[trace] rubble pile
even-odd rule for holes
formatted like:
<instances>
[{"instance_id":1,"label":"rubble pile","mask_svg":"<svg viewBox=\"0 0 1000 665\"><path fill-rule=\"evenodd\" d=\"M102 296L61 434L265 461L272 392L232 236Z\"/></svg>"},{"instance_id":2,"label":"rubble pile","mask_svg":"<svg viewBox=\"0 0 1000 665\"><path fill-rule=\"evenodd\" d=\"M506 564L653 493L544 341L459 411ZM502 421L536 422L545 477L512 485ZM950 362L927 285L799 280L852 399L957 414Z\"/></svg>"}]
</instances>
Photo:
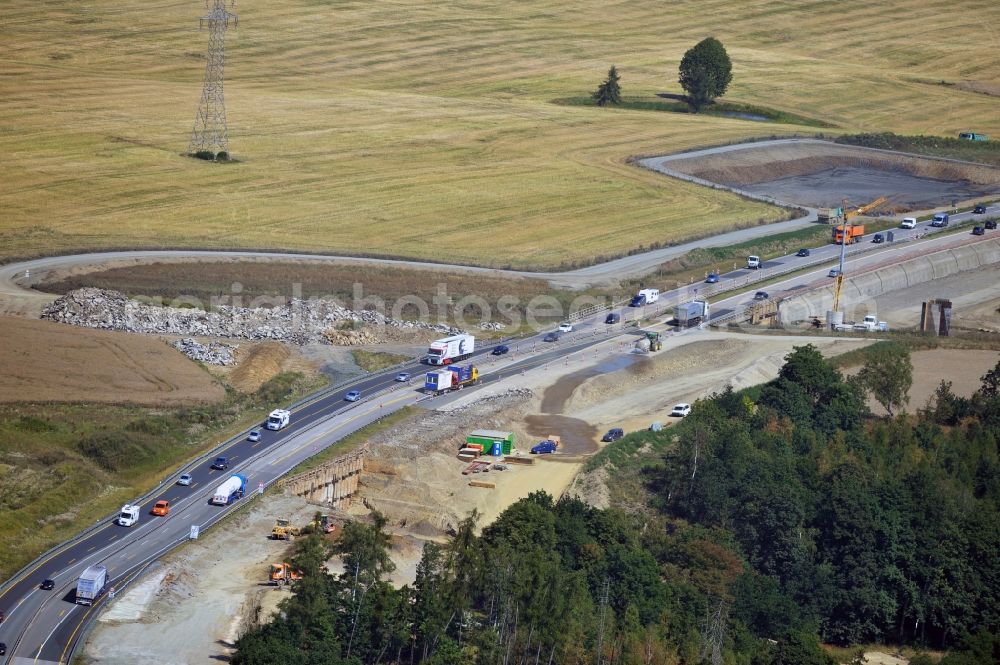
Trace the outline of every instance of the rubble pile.
<instances>
[{"instance_id":1,"label":"rubble pile","mask_svg":"<svg viewBox=\"0 0 1000 665\"><path fill-rule=\"evenodd\" d=\"M209 312L200 309L152 306L131 300L120 292L89 287L72 291L59 298L43 311L42 318L63 323L88 327L129 332L259 340L273 340L298 344L313 342L328 342L326 332L348 322L399 329L426 330L449 334L463 332L450 326L392 319L374 311L355 311L344 308L331 301L291 299L286 305L254 308L221 305Z\"/></svg>"},{"instance_id":2,"label":"rubble pile","mask_svg":"<svg viewBox=\"0 0 1000 665\"><path fill-rule=\"evenodd\" d=\"M235 363L234 353L239 345L229 345L217 342L212 342L207 345L201 343L191 338L184 338L174 342L173 346L193 360L214 365L229 366Z\"/></svg>"}]
</instances>

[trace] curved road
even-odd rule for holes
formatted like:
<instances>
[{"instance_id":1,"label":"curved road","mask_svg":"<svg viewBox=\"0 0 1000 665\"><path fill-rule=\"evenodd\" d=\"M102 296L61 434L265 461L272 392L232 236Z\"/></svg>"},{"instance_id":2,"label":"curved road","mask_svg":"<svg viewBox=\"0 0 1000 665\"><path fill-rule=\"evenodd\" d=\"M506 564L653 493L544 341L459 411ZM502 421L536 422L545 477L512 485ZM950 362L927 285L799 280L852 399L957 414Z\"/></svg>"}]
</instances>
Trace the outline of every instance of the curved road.
<instances>
[{"instance_id":1,"label":"curved road","mask_svg":"<svg viewBox=\"0 0 1000 665\"><path fill-rule=\"evenodd\" d=\"M0 628L0 640L8 644L8 653L0 662L18 665L68 662L87 626L108 598L91 607L74 604L75 581L84 568L99 561L108 567L111 584L120 588L141 572L144 565L187 540L191 526L208 527L250 499L246 498L227 508L207 504L216 485L231 472L247 476L249 492L261 485L266 488L296 465L355 430L403 406L437 399L422 394L413 386L393 381L396 371L409 371L419 376L421 365L416 361L318 394L295 409L290 426L279 432L264 431L260 442L250 442L244 434L229 441L224 453L233 460L229 472L213 472L203 460L178 470L144 500L140 522L129 529L115 525L113 516L41 558L5 584L0 592L0 607L8 616ZM597 312L576 322L576 329L555 343L542 342L540 333L516 343L508 356L488 358L489 347L479 350L475 356L485 383L501 380L505 374L532 369L560 357L624 335L637 334L636 317L647 319L667 313L674 304L697 296L700 287L702 297L726 288L751 288L750 283L793 271L799 274L767 287L772 293L795 292L830 282L826 273L839 254L839 246L829 245L816 249L811 257L788 256L768 261L760 271L737 270L722 276L720 284L707 287L700 285L662 294L658 304L642 309L624 308L621 324L604 325L604 312ZM853 245L849 250L848 271L868 269L893 258L971 242L967 232L915 242ZM713 300L713 320L741 311L752 299L748 292ZM152 518L147 511L159 499L171 500L170 515ZM899 240L912 239L930 231L924 223L912 231L897 231ZM359 389L365 398L356 404L343 401L345 391ZM181 471L194 475L192 486L183 487L174 484ZM38 586L45 577L56 581L53 591L43 591ZM957 222L972 216L965 214L952 217ZM696 328L678 334L698 334Z\"/></svg>"}]
</instances>

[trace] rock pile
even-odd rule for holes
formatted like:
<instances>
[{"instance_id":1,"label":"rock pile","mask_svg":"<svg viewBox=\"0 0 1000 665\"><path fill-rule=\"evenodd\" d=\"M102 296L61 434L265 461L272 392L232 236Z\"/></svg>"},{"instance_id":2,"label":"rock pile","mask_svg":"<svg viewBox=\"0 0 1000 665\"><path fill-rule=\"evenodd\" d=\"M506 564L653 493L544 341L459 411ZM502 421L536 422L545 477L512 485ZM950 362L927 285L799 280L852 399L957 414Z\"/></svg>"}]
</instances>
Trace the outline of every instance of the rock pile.
<instances>
[{"instance_id":1,"label":"rock pile","mask_svg":"<svg viewBox=\"0 0 1000 665\"><path fill-rule=\"evenodd\" d=\"M234 352L239 345L229 345L217 342L212 342L207 345L201 343L191 338L184 338L174 342L173 346L193 360L209 364L227 366L235 363Z\"/></svg>"},{"instance_id":2,"label":"rock pile","mask_svg":"<svg viewBox=\"0 0 1000 665\"><path fill-rule=\"evenodd\" d=\"M397 329L428 330L453 335L462 331L451 327L421 322L395 320L373 311L355 311L344 308L331 301L291 299L287 304L270 308L221 306L210 312L197 309L152 306L131 300L121 292L87 287L72 291L59 298L43 311L42 319L94 328L142 333L188 335L256 340L273 340L298 344L328 341L324 334L348 321Z\"/></svg>"}]
</instances>

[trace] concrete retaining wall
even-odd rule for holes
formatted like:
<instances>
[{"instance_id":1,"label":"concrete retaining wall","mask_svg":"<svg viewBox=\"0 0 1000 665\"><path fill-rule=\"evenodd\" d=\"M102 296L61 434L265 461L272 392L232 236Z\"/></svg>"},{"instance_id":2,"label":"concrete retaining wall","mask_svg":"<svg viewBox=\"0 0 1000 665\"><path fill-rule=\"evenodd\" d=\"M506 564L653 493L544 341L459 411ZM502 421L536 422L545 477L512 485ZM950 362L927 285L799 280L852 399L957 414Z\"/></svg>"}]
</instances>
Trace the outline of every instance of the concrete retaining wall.
<instances>
[{"instance_id":1,"label":"concrete retaining wall","mask_svg":"<svg viewBox=\"0 0 1000 665\"><path fill-rule=\"evenodd\" d=\"M363 459L367 449L363 448L327 462L316 468L286 479L282 484L297 495L305 498L310 501L339 508L345 507L349 504L351 496L357 492L360 477L363 466Z\"/></svg>"},{"instance_id":2,"label":"concrete retaining wall","mask_svg":"<svg viewBox=\"0 0 1000 665\"><path fill-rule=\"evenodd\" d=\"M864 273L845 279L842 289L840 304L846 320L859 319L869 313L876 313L874 298L878 296L985 266L1000 263L1000 238L928 254L896 265ZM825 321L826 312L832 307L835 286L831 284L810 292L782 300L779 306L779 321L787 325L808 320L815 316ZM934 297L929 291L928 297Z\"/></svg>"}]
</instances>

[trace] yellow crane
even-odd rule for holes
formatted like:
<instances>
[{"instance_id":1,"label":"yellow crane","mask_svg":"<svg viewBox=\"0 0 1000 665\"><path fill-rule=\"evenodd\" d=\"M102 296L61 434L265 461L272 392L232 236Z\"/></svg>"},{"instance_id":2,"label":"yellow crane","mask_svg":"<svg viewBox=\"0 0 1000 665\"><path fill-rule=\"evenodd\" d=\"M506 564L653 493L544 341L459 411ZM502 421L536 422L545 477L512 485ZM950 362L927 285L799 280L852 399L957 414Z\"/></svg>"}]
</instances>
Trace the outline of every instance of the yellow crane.
<instances>
[{"instance_id":1,"label":"yellow crane","mask_svg":"<svg viewBox=\"0 0 1000 665\"><path fill-rule=\"evenodd\" d=\"M876 209L889 201L887 196L882 196L873 201L852 211L848 210L847 204L847 200L844 201L844 216L845 222L855 216L863 215L872 210Z\"/></svg>"}]
</instances>

